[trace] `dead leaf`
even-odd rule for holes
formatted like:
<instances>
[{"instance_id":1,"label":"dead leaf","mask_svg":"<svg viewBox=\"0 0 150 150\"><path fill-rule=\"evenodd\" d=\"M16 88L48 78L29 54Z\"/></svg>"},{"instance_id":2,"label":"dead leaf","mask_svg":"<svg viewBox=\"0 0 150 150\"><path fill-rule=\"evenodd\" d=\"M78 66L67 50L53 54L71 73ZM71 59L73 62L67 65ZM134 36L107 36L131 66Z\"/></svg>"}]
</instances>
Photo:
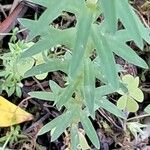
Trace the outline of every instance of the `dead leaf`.
<instances>
[{"instance_id":1,"label":"dead leaf","mask_svg":"<svg viewBox=\"0 0 150 150\"><path fill-rule=\"evenodd\" d=\"M32 120L33 118L32 114L29 113L25 111L19 107L10 102L1 96L0 97L0 127L5 127L12 126L12 125L21 123L27 121Z\"/></svg>"}]
</instances>

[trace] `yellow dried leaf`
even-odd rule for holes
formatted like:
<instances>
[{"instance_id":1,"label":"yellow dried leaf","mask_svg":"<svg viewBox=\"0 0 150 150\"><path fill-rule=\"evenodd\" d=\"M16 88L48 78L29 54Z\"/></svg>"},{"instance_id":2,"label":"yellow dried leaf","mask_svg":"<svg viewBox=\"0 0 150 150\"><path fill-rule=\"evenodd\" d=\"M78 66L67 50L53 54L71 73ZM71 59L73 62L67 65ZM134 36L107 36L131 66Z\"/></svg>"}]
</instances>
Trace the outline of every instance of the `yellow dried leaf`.
<instances>
[{"instance_id":1,"label":"yellow dried leaf","mask_svg":"<svg viewBox=\"0 0 150 150\"><path fill-rule=\"evenodd\" d=\"M1 96L0 97L0 127L4 127L13 126L11 125L22 123L22 122L32 120L33 118L32 114L29 113L25 111L19 107L10 102Z\"/></svg>"}]
</instances>

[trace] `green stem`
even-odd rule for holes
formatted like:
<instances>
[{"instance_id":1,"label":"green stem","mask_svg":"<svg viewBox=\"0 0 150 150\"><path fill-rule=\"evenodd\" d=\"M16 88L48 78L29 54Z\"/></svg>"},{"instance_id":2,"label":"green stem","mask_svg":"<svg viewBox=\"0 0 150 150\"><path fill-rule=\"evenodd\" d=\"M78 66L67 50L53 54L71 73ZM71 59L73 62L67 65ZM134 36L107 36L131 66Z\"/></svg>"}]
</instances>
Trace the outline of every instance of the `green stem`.
<instances>
[{"instance_id":1,"label":"green stem","mask_svg":"<svg viewBox=\"0 0 150 150\"><path fill-rule=\"evenodd\" d=\"M12 135L12 132L8 137L4 144L2 148L2 150L6 150L5 149Z\"/></svg>"}]
</instances>

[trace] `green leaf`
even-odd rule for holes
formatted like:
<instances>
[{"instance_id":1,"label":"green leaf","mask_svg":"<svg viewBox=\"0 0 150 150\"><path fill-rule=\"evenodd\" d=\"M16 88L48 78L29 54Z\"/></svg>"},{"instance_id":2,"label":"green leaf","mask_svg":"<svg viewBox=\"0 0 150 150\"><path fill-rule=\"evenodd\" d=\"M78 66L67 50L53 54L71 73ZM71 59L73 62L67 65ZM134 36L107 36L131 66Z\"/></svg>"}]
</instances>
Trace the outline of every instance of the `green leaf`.
<instances>
[{"instance_id":1,"label":"green leaf","mask_svg":"<svg viewBox=\"0 0 150 150\"><path fill-rule=\"evenodd\" d=\"M79 18L78 23L76 28L77 30L75 44L73 51L72 58L70 62L69 69L69 76L72 80L76 76L78 71L81 67L81 65L86 48L88 40L90 34L91 26L93 19L93 15L92 11L88 10L90 9L84 8L83 8L82 12L82 16Z\"/></svg>"},{"instance_id":2,"label":"green leaf","mask_svg":"<svg viewBox=\"0 0 150 150\"><path fill-rule=\"evenodd\" d=\"M44 51L57 45L58 43L59 45L59 43L53 40L52 37L54 38L53 35L54 37L53 33L54 34L52 30L51 32L52 36L49 40L48 38L48 34L47 36L48 32L45 36L46 37L41 38L38 42L31 47L29 49L22 53L21 58L31 57L32 56L42 52L43 51Z\"/></svg>"},{"instance_id":3,"label":"green leaf","mask_svg":"<svg viewBox=\"0 0 150 150\"><path fill-rule=\"evenodd\" d=\"M124 83L120 82L119 89L116 91L121 95L123 95L128 92L128 88L127 87Z\"/></svg>"},{"instance_id":4,"label":"green leaf","mask_svg":"<svg viewBox=\"0 0 150 150\"><path fill-rule=\"evenodd\" d=\"M23 77L26 71L30 70L33 66L35 61L34 60L33 58L27 58L25 59L21 59L17 62L16 67L17 67L17 71L19 74L19 75Z\"/></svg>"},{"instance_id":5,"label":"green leaf","mask_svg":"<svg viewBox=\"0 0 150 150\"><path fill-rule=\"evenodd\" d=\"M94 105L95 101L94 103L95 88L95 77L93 65L91 61L89 60L85 60L84 67L84 93L85 97L86 105L88 109L90 114L94 117L95 116Z\"/></svg>"},{"instance_id":6,"label":"green leaf","mask_svg":"<svg viewBox=\"0 0 150 150\"><path fill-rule=\"evenodd\" d=\"M0 71L0 77L4 77L6 75L6 71Z\"/></svg>"},{"instance_id":7,"label":"green leaf","mask_svg":"<svg viewBox=\"0 0 150 150\"><path fill-rule=\"evenodd\" d=\"M135 89L129 90L129 92L130 96L135 99L135 100L139 102L143 102L144 98L144 95L142 91L138 88L133 88Z\"/></svg>"},{"instance_id":8,"label":"green leaf","mask_svg":"<svg viewBox=\"0 0 150 150\"><path fill-rule=\"evenodd\" d=\"M139 77L138 76L134 78L134 86L137 87L139 86Z\"/></svg>"},{"instance_id":9,"label":"green leaf","mask_svg":"<svg viewBox=\"0 0 150 150\"><path fill-rule=\"evenodd\" d=\"M51 80L50 79L49 84L51 89L53 93L59 94L59 93L61 89L61 87L55 82Z\"/></svg>"},{"instance_id":10,"label":"green leaf","mask_svg":"<svg viewBox=\"0 0 150 150\"><path fill-rule=\"evenodd\" d=\"M77 149L79 142L79 138L77 125L74 125L74 123L71 127L71 146L72 150L77 150Z\"/></svg>"},{"instance_id":11,"label":"green leaf","mask_svg":"<svg viewBox=\"0 0 150 150\"><path fill-rule=\"evenodd\" d=\"M140 33L137 22L136 22L135 18L135 14L134 14L132 9L133 9L129 4L127 0L122 1L122 0L120 1L116 1L117 13L118 18L119 18L125 27L131 35L132 35L133 39L137 45L141 48L143 48L143 41L141 36Z\"/></svg>"},{"instance_id":12,"label":"green leaf","mask_svg":"<svg viewBox=\"0 0 150 150\"><path fill-rule=\"evenodd\" d=\"M44 35L42 35L39 41L27 50L26 51L22 53L21 57L23 58L27 57L31 57L32 56L48 49L50 49L58 45L58 44L61 45L65 45L65 46L70 48L71 49L73 48L74 44L75 37L74 39L75 33L75 29L73 28L63 30L57 29L53 28L55 27L50 26L45 32ZM57 39L56 37L57 34Z\"/></svg>"},{"instance_id":13,"label":"green leaf","mask_svg":"<svg viewBox=\"0 0 150 150\"><path fill-rule=\"evenodd\" d=\"M40 53L38 54L33 56L35 60L35 66L45 63L44 57L42 53ZM34 76L39 80L41 80L45 79L48 74L49 73L44 73L42 74ZM47 50L45 54L47 57Z\"/></svg>"},{"instance_id":14,"label":"green leaf","mask_svg":"<svg viewBox=\"0 0 150 150\"><path fill-rule=\"evenodd\" d=\"M136 112L137 111L139 107L137 102L131 97L125 94L126 95L121 96L118 100L117 103L117 107L122 110L126 110L130 112Z\"/></svg>"},{"instance_id":15,"label":"green leaf","mask_svg":"<svg viewBox=\"0 0 150 150\"><path fill-rule=\"evenodd\" d=\"M67 113L64 113L61 115L57 117L42 127L38 133L38 135L41 135L45 133L50 131L50 130L54 129L53 136L52 134L52 139L51 139L52 141L56 139L62 134L69 124L70 123L73 116L73 113L69 111L65 112ZM57 131L54 130L56 129Z\"/></svg>"},{"instance_id":16,"label":"green leaf","mask_svg":"<svg viewBox=\"0 0 150 150\"><path fill-rule=\"evenodd\" d=\"M43 80L47 77L48 73L44 73L42 74L34 76L39 80Z\"/></svg>"},{"instance_id":17,"label":"green leaf","mask_svg":"<svg viewBox=\"0 0 150 150\"><path fill-rule=\"evenodd\" d=\"M128 97L127 95L124 95L120 97L117 102L117 107L122 110L124 110L126 108Z\"/></svg>"},{"instance_id":18,"label":"green leaf","mask_svg":"<svg viewBox=\"0 0 150 150\"><path fill-rule=\"evenodd\" d=\"M28 77L38 75L44 73L56 71L60 70L66 73L67 73L68 63L69 62L57 59L52 59L42 64L36 66L26 72L24 76L25 78Z\"/></svg>"},{"instance_id":19,"label":"green leaf","mask_svg":"<svg viewBox=\"0 0 150 150\"><path fill-rule=\"evenodd\" d=\"M78 18L78 12L80 12L79 10L84 7L84 2L81 0L76 1L64 0L62 1L57 0L53 1L49 1L47 3L49 4L46 6L47 8L44 13L43 13L39 19L39 24L37 25L41 25L44 21L45 26L48 26L51 22L52 24L53 20L57 18L64 10L70 12L75 13L77 16ZM49 15L50 14L52 15ZM41 31L42 33L42 30Z\"/></svg>"},{"instance_id":20,"label":"green leaf","mask_svg":"<svg viewBox=\"0 0 150 150\"><path fill-rule=\"evenodd\" d=\"M100 143L98 137L94 128L91 122L88 117L87 117L85 113L81 113L80 116L81 122L86 133L90 140L97 149L100 149Z\"/></svg>"},{"instance_id":21,"label":"green leaf","mask_svg":"<svg viewBox=\"0 0 150 150\"><path fill-rule=\"evenodd\" d=\"M125 74L122 78L122 81L126 84L128 85L133 83L134 81L134 77L132 75L128 74L126 76Z\"/></svg>"},{"instance_id":22,"label":"green leaf","mask_svg":"<svg viewBox=\"0 0 150 150\"><path fill-rule=\"evenodd\" d=\"M93 63L95 75L97 79L102 80L100 81L107 84L107 80L105 79L106 77L102 74L102 70L104 70L105 69L103 64L102 64L101 60L98 56L92 61ZM117 64L116 63L116 68L117 72L119 72L123 71L123 69L121 65Z\"/></svg>"},{"instance_id":23,"label":"green leaf","mask_svg":"<svg viewBox=\"0 0 150 150\"><path fill-rule=\"evenodd\" d=\"M115 92L115 91L112 87L108 85L104 85L104 86L97 87L95 90L95 96L97 99L102 97L102 96L110 94L114 92Z\"/></svg>"},{"instance_id":24,"label":"green leaf","mask_svg":"<svg viewBox=\"0 0 150 150\"><path fill-rule=\"evenodd\" d=\"M102 60L100 61L104 67L103 67L104 69L102 71L105 77L108 81L108 82L112 88L117 89L119 86L118 76L117 71L115 65L116 64L114 58L113 54L109 45L108 46L108 41L106 39L101 33L98 28L94 28L96 27L95 25L92 31L92 35L93 41L95 44L96 50L98 54L100 59Z\"/></svg>"},{"instance_id":25,"label":"green leaf","mask_svg":"<svg viewBox=\"0 0 150 150\"><path fill-rule=\"evenodd\" d=\"M98 108L102 108L113 114L118 117L125 119L126 119L126 115L119 109L118 108L117 106L112 103L108 100L104 98L99 99L101 100L96 100L96 104Z\"/></svg>"},{"instance_id":26,"label":"green leaf","mask_svg":"<svg viewBox=\"0 0 150 150\"><path fill-rule=\"evenodd\" d=\"M116 38L114 39L119 39L119 41L125 43L129 41L132 41L133 39L131 35L130 34L127 29L120 29L122 30L118 30L113 36Z\"/></svg>"},{"instance_id":27,"label":"green leaf","mask_svg":"<svg viewBox=\"0 0 150 150\"><path fill-rule=\"evenodd\" d=\"M43 100L50 101L55 101L56 99L55 93L54 95L52 92L36 91L34 92L30 92L28 93L31 97Z\"/></svg>"},{"instance_id":28,"label":"green leaf","mask_svg":"<svg viewBox=\"0 0 150 150\"><path fill-rule=\"evenodd\" d=\"M58 140L58 138L64 131L71 123L74 116L74 111L69 112L69 110L64 117L65 118L62 118L61 122L58 122L60 123L56 125L54 129L54 131L55 132L51 133L51 141L55 141L57 138Z\"/></svg>"},{"instance_id":29,"label":"green leaf","mask_svg":"<svg viewBox=\"0 0 150 150\"><path fill-rule=\"evenodd\" d=\"M104 25L107 31L108 32L115 33L117 30L117 20L116 11L116 7L115 0L110 0L112 1L108 0L100 0L98 1L102 3L101 4L103 11L105 19L104 20Z\"/></svg>"},{"instance_id":30,"label":"green leaf","mask_svg":"<svg viewBox=\"0 0 150 150\"><path fill-rule=\"evenodd\" d=\"M57 117L42 127L38 133L38 135L40 135L44 134L48 132L57 126L57 125L62 123L64 118L65 118L66 114L66 113L63 114Z\"/></svg>"},{"instance_id":31,"label":"green leaf","mask_svg":"<svg viewBox=\"0 0 150 150\"><path fill-rule=\"evenodd\" d=\"M44 0L32 0L32 2L46 7L49 5L49 1L48 0L42 1Z\"/></svg>"},{"instance_id":32,"label":"green leaf","mask_svg":"<svg viewBox=\"0 0 150 150\"><path fill-rule=\"evenodd\" d=\"M44 6L47 7L47 8L37 21L33 21L25 19L19 19L20 22L26 27L30 30L29 39L30 40L34 37L38 35L45 35L49 26L53 21L54 20L60 15L61 15L63 11L70 12L76 15L77 19L79 18L80 14L80 10L85 6L85 2L83 0L73 1L68 0L64 0L60 2L60 0L50 1L46 0L44 1L32 0L36 3ZM73 36L68 40L72 40L74 36ZM34 27L33 25L34 23ZM58 39L58 36L57 37Z\"/></svg>"},{"instance_id":33,"label":"green leaf","mask_svg":"<svg viewBox=\"0 0 150 150\"><path fill-rule=\"evenodd\" d=\"M144 100L144 95L142 91L138 88L139 82L139 77L134 78L132 75L128 74L122 77L123 84L124 82L127 86L128 90L130 96L136 100L136 101L141 102Z\"/></svg>"},{"instance_id":34,"label":"green leaf","mask_svg":"<svg viewBox=\"0 0 150 150\"><path fill-rule=\"evenodd\" d=\"M135 100L130 97L128 97L127 106L126 107L129 112L135 112L139 109L139 105L138 104Z\"/></svg>"},{"instance_id":35,"label":"green leaf","mask_svg":"<svg viewBox=\"0 0 150 150\"><path fill-rule=\"evenodd\" d=\"M78 87L82 84L83 78L82 73L81 71L81 75L77 76L76 77L72 82L71 80L69 84L68 82L68 86L63 90L58 99L56 102L58 108L59 108L67 103L70 99L77 88Z\"/></svg>"},{"instance_id":36,"label":"green leaf","mask_svg":"<svg viewBox=\"0 0 150 150\"><path fill-rule=\"evenodd\" d=\"M141 36L146 42L150 44L150 28L147 27L146 29L144 25L142 22L139 18L138 16L132 8L132 12L134 16L134 18L136 22L136 24L139 30L139 32Z\"/></svg>"},{"instance_id":37,"label":"green leaf","mask_svg":"<svg viewBox=\"0 0 150 150\"><path fill-rule=\"evenodd\" d=\"M127 125L128 128L134 136L137 141L139 135L140 136L145 136L145 134L143 130L143 129L140 128L146 128L150 125L144 124L143 124L136 122L128 122Z\"/></svg>"},{"instance_id":38,"label":"green leaf","mask_svg":"<svg viewBox=\"0 0 150 150\"><path fill-rule=\"evenodd\" d=\"M138 88L139 82L139 77L134 78L132 75L128 74L126 76L125 74L122 78L122 80L126 85L127 83L128 88L131 89Z\"/></svg>"},{"instance_id":39,"label":"green leaf","mask_svg":"<svg viewBox=\"0 0 150 150\"><path fill-rule=\"evenodd\" d=\"M90 148L85 137L85 134L84 136L82 132L78 131L79 136L79 140L80 146L82 150L86 150L90 149Z\"/></svg>"},{"instance_id":40,"label":"green leaf","mask_svg":"<svg viewBox=\"0 0 150 150\"><path fill-rule=\"evenodd\" d=\"M150 103L144 110L146 113L150 114Z\"/></svg>"},{"instance_id":41,"label":"green leaf","mask_svg":"<svg viewBox=\"0 0 150 150\"><path fill-rule=\"evenodd\" d=\"M120 41L119 40L119 39L111 37L112 38L108 38L107 40L109 44L110 47L112 47L113 52L124 59L128 62L140 67L147 69L148 69L148 67L144 60L137 55L135 51L134 51L128 46L124 43Z\"/></svg>"},{"instance_id":42,"label":"green leaf","mask_svg":"<svg viewBox=\"0 0 150 150\"><path fill-rule=\"evenodd\" d=\"M19 18L18 21L25 27L30 30L29 36L29 40L30 40L38 35L40 35L40 30L38 30L38 21L34 20L27 19L23 18ZM33 25L34 23L34 27Z\"/></svg>"},{"instance_id":43,"label":"green leaf","mask_svg":"<svg viewBox=\"0 0 150 150\"><path fill-rule=\"evenodd\" d=\"M22 93L21 88L19 85L16 85L16 87L15 91L17 96L20 97L21 97Z\"/></svg>"},{"instance_id":44,"label":"green leaf","mask_svg":"<svg viewBox=\"0 0 150 150\"><path fill-rule=\"evenodd\" d=\"M29 39L30 39L38 35L43 35L45 34L49 24L60 15L63 10L63 9L66 4L66 0L62 1L57 0L53 1L49 1L48 3L48 1L41 4L49 4L46 6L47 8L37 21L35 23L26 20L22 21L24 19L22 19L19 21L27 27L29 27L28 29L30 30L30 34ZM43 23L44 21L44 25L43 27ZM43 28L38 28L41 27ZM34 24L34 26L32 25ZM52 15L49 15L50 14Z\"/></svg>"},{"instance_id":45,"label":"green leaf","mask_svg":"<svg viewBox=\"0 0 150 150\"><path fill-rule=\"evenodd\" d=\"M64 105L66 105L64 104L68 102L66 101L69 101L70 97L71 98L76 87L75 83L73 82L69 84L63 91L59 96L55 103L55 105L56 103L58 108L59 108L63 106Z\"/></svg>"}]
</instances>

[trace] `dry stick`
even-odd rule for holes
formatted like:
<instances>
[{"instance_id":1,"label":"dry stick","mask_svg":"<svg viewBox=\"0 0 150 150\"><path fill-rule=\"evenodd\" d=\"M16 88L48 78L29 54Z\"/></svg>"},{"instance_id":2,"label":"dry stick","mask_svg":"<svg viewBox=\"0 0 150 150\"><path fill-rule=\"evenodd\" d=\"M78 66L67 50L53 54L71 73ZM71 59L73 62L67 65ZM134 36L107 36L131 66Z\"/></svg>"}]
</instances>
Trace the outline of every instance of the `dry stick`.
<instances>
[{"instance_id":1,"label":"dry stick","mask_svg":"<svg viewBox=\"0 0 150 150\"><path fill-rule=\"evenodd\" d=\"M31 126L24 131L24 133L28 133L34 128L45 121L45 120L49 118L50 114L50 112L49 112L46 114L36 122L31 125Z\"/></svg>"},{"instance_id":2,"label":"dry stick","mask_svg":"<svg viewBox=\"0 0 150 150\"><path fill-rule=\"evenodd\" d=\"M45 90L40 82L34 77L32 77L33 79L41 89L42 91L46 91Z\"/></svg>"},{"instance_id":3,"label":"dry stick","mask_svg":"<svg viewBox=\"0 0 150 150\"><path fill-rule=\"evenodd\" d=\"M27 97L20 102L18 106L19 107L20 107L22 103L31 99L33 97L28 96L30 97Z\"/></svg>"},{"instance_id":4,"label":"dry stick","mask_svg":"<svg viewBox=\"0 0 150 150\"><path fill-rule=\"evenodd\" d=\"M149 26L146 22L142 15L141 14L138 10L134 9L139 16L145 26L145 27L149 28Z\"/></svg>"},{"instance_id":5,"label":"dry stick","mask_svg":"<svg viewBox=\"0 0 150 150\"><path fill-rule=\"evenodd\" d=\"M107 121L111 123L117 128L121 130L122 130L122 128L116 124L113 120L114 119L112 119L108 116L105 115L103 109L98 109L98 111Z\"/></svg>"},{"instance_id":6,"label":"dry stick","mask_svg":"<svg viewBox=\"0 0 150 150\"><path fill-rule=\"evenodd\" d=\"M143 114L145 115L141 115L137 116L127 119L127 122L130 121L137 119L144 118L145 117L149 117L150 115L150 114Z\"/></svg>"},{"instance_id":7,"label":"dry stick","mask_svg":"<svg viewBox=\"0 0 150 150\"><path fill-rule=\"evenodd\" d=\"M15 113L19 107L20 107L22 103L31 99L31 97L26 97L28 98L23 99L18 105L14 112L14 116L15 114Z\"/></svg>"},{"instance_id":8,"label":"dry stick","mask_svg":"<svg viewBox=\"0 0 150 150\"><path fill-rule=\"evenodd\" d=\"M22 17L25 13L27 10L27 6L22 3L19 3L18 5L10 15L0 24L0 33L7 33L11 31L9 30L13 30L12 29L17 23L17 19L18 17ZM3 39L4 36L7 36L5 35L0 35L0 40Z\"/></svg>"}]
</instances>

